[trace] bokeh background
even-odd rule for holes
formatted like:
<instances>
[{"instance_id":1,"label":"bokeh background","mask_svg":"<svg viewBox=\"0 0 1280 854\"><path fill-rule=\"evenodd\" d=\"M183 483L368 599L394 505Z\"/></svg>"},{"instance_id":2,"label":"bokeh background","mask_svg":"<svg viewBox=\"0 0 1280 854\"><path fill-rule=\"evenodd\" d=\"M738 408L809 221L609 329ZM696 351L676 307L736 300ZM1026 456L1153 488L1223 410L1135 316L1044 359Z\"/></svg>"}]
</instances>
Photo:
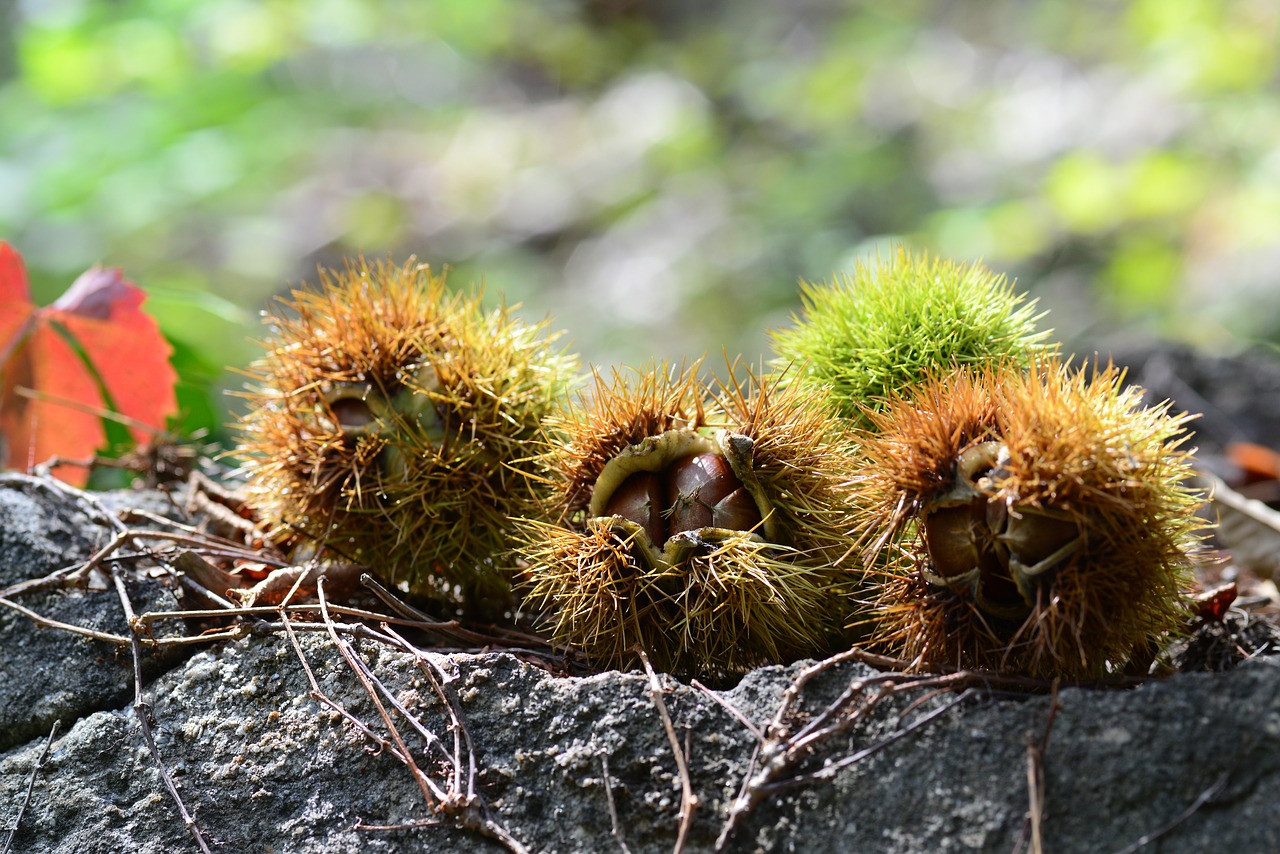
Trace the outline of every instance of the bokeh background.
<instances>
[{"instance_id":1,"label":"bokeh background","mask_svg":"<svg viewBox=\"0 0 1280 854\"><path fill-rule=\"evenodd\" d=\"M1178 339L1209 350L1280 343L1280 2L1276 0L898 0L888 3L788 0L0 0L0 234L26 256L38 302L50 302L89 264L120 266L152 295L148 305L177 349L185 430L225 424L234 372L252 358L263 302L346 256L418 258L449 267L454 285L483 280L491 298L519 302L530 320L552 314L580 353L596 365L768 353L767 329L785 325L800 307L797 280L820 281L895 243L988 264L1040 300L1057 335L1078 351L1149 338Z\"/></svg>"}]
</instances>

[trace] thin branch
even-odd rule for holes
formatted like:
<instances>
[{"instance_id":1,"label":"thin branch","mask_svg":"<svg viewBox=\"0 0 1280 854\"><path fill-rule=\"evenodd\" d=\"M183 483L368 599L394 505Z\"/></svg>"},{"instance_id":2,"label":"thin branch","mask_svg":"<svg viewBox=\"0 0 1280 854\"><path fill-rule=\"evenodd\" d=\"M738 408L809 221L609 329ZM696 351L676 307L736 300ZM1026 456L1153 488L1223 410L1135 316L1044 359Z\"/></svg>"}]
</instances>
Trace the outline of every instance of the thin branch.
<instances>
[{"instance_id":1,"label":"thin branch","mask_svg":"<svg viewBox=\"0 0 1280 854\"><path fill-rule=\"evenodd\" d=\"M946 703L922 715L910 723L871 745L838 760L830 761L818 770L808 774L803 774L769 784L765 788L766 793L772 793L797 786L819 781L832 779L843 769L851 766L888 747L950 711L954 707L967 701L974 696L972 688L955 696Z\"/></svg>"},{"instance_id":2,"label":"thin branch","mask_svg":"<svg viewBox=\"0 0 1280 854\"><path fill-rule=\"evenodd\" d=\"M454 770L454 790L459 793L462 789L461 768L462 741L466 742L469 757L468 762L467 799L475 798L476 761L474 747L451 692L446 690L446 686L452 679L431 657L416 647L384 623L381 627L387 634L388 638L386 642L413 656L417 665L423 672L450 718L450 728L454 733L454 753L451 760Z\"/></svg>"},{"instance_id":3,"label":"thin branch","mask_svg":"<svg viewBox=\"0 0 1280 854\"><path fill-rule=\"evenodd\" d=\"M450 686L455 677L446 674L431 654L414 646L386 625L382 626L399 648L413 655L444 705L449 711L455 736L455 752L454 767L456 792L461 792L461 748L457 739L459 735L468 753L466 792L461 804L463 814L454 821L464 828L474 830L497 840L514 852L526 852L525 847L504 827L493 818L487 802L477 793L478 766L474 744L464 720L456 693Z\"/></svg>"},{"instance_id":4,"label":"thin branch","mask_svg":"<svg viewBox=\"0 0 1280 854\"><path fill-rule=\"evenodd\" d=\"M452 756L445 746L443 740L423 724L424 723L405 707L375 673L367 671L368 677L388 701L422 737L427 745L428 751L435 749L443 761L456 764L457 756L457 750ZM392 639L383 637L382 642L393 645ZM441 695L440 700L447 706L447 700ZM437 695L441 694L438 688Z\"/></svg>"},{"instance_id":5,"label":"thin branch","mask_svg":"<svg viewBox=\"0 0 1280 854\"><path fill-rule=\"evenodd\" d=\"M25 616L34 623L41 626L58 629L119 646L128 646L137 639L62 622L42 615L6 598L0 598L0 606L5 606Z\"/></svg>"},{"instance_id":6,"label":"thin branch","mask_svg":"<svg viewBox=\"0 0 1280 854\"><path fill-rule=\"evenodd\" d=\"M420 769L410 753L392 719L378 698L372 685L364 672L355 662L355 656L348 643L339 637L338 633L332 629L333 624L326 607L326 602L323 591L323 578L317 585L324 623L334 644L371 699L397 749L397 755L408 769L420 789L429 810L434 811L447 800L447 795Z\"/></svg>"},{"instance_id":7,"label":"thin branch","mask_svg":"<svg viewBox=\"0 0 1280 854\"><path fill-rule=\"evenodd\" d=\"M1203 806L1214 799L1226 786L1235 767L1227 769L1186 808L1178 815L1161 827L1141 837L1133 843L1120 850L1115 854L1132 854L1147 845L1161 838L1186 821Z\"/></svg>"},{"instance_id":8,"label":"thin branch","mask_svg":"<svg viewBox=\"0 0 1280 854\"><path fill-rule=\"evenodd\" d=\"M9 598L17 595L54 588L61 588L67 586L67 578L79 569L81 563L53 571L42 577L24 580L13 584L0 590L0 598Z\"/></svg>"},{"instance_id":9,"label":"thin branch","mask_svg":"<svg viewBox=\"0 0 1280 854\"><path fill-rule=\"evenodd\" d=\"M160 775L176 805L185 825L200 849L205 854L210 852L198 825L187 809L160 755L151 730L152 706L145 701L142 683L141 649L136 632L134 611L125 586L123 577L119 569L113 569L111 575L119 595L127 624L131 627L130 643L133 663L135 696L133 706L142 734Z\"/></svg>"},{"instance_id":10,"label":"thin branch","mask_svg":"<svg viewBox=\"0 0 1280 854\"><path fill-rule=\"evenodd\" d=\"M1051 703L1041 735L1037 742L1029 733L1027 740L1026 766L1029 805L1027 823L1024 835L1029 831L1032 854L1044 854L1042 829L1044 810L1044 763L1051 731L1060 707L1059 693L1055 684L1053 691ZM1022 842L1020 838L1017 850L1021 850Z\"/></svg>"},{"instance_id":11,"label":"thin branch","mask_svg":"<svg viewBox=\"0 0 1280 854\"><path fill-rule=\"evenodd\" d=\"M233 602L215 593L184 572L166 562L160 561L181 586L223 609L230 610L237 607ZM143 620L151 620L149 613L141 615ZM223 616L220 612L217 616Z\"/></svg>"},{"instance_id":12,"label":"thin branch","mask_svg":"<svg viewBox=\"0 0 1280 854\"><path fill-rule=\"evenodd\" d=\"M623 854L632 854L622 832L613 794L607 755L601 755L603 774L603 779L612 829L612 833Z\"/></svg>"},{"instance_id":13,"label":"thin branch","mask_svg":"<svg viewBox=\"0 0 1280 854\"><path fill-rule=\"evenodd\" d=\"M683 852L694 813L701 803L693 791L685 755L682 749L664 700L662 686L643 648L636 648L647 674L649 682L649 692L660 716L676 761L682 793L677 840L674 849L675 854Z\"/></svg>"},{"instance_id":14,"label":"thin branch","mask_svg":"<svg viewBox=\"0 0 1280 854\"><path fill-rule=\"evenodd\" d=\"M36 782L48 759L53 742L61 725L61 719L56 719L52 726L43 749L33 766L26 791L5 844L0 854L10 854L13 842L29 804Z\"/></svg>"},{"instance_id":15,"label":"thin branch","mask_svg":"<svg viewBox=\"0 0 1280 854\"><path fill-rule=\"evenodd\" d=\"M324 577L318 579L317 588L323 620L332 640L372 701L390 735L395 747L394 755L408 768L424 795L428 809L448 818L450 824L461 829L472 830L499 842L516 854L527 854L527 849L504 828L475 809L477 800L475 795L463 796L459 788L460 748L455 731L455 755L453 761L455 772L455 786L447 793L436 784L420 769L404 742L394 721L377 695L368 666L356 656L349 643L339 637L330 618L324 590ZM445 698L446 707L452 716L456 727L461 728L461 723L451 703ZM474 752L472 751L472 773L474 776ZM374 634L385 642L386 637Z\"/></svg>"},{"instance_id":16,"label":"thin branch","mask_svg":"<svg viewBox=\"0 0 1280 854\"><path fill-rule=\"evenodd\" d=\"M946 705L932 711L877 743L813 772L796 773L817 751L820 745L850 729L869 714L883 699L910 690L933 690L963 687L975 681L982 682L975 674L963 672L939 675L909 675L901 673L885 673L852 679L843 692L796 732L792 732L788 723L804 687L818 675L846 662L875 660L882 665L887 659L854 648L804 668L786 689L744 776L744 784L732 804L715 845L717 851L724 850L740 825L769 794L786 788L827 778L900 739L940 716L970 696L967 692Z\"/></svg>"},{"instance_id":17,"label":"thin branch","mask_svg":"<svg viewBox=\"0 0 1280 854\"><path fill-rule=\"evenodd\" d=\"M243 551L246 543L221 536L204 530L198 526L178 521L162 515L138 508L127 508L121 511L121 518L124 522L140 520L148 521L160 526L181 531L192 537L201 538L210 546L232 549L238 551Z\"/></svg>"},{"instance_id":18,"label":"thin branch","mask_svg":"<svg viewBox=\"0 0 1280 854\"><path fill-rule=\"evenodd\" d=\"M1027 739L1026 760L1026 773L1028 793L1028 815L1026 823L1029 829L1032 854L1043 854L1042 820L1044 803L1043 780L1043 769L1040 755L1033 737L1029 735ZM1022 843L1020 838L1015 854L1021 851Z\"/></svg>"},{"instance_id":19,"label":"thin branch","mask_svg":"<svg viewBox=\"0 0 1280 854\"><path fill-rule=\"evenodd\" d=\"M282 625L298 657L310 685L309 696L318 703L328 707L339 714L379 748L399 757L394 744L379 734L339 703L331 698L322 690L294 632L294 626L286 614L281 614ZM320 626L319 629L323 631L326 627Z\"/></svg>"},{"instance_id":20,"label":"thin branch","mask_svg":"<svg viewBox=\"0 0 1280 854\"><path fill-rule=\"evenodd\" d=\"M698 680L694 679L691 684L723 708L732 716L745 726L758 740L763 738L763 734L759 728L738 709Z\"/></svg>"}]
</instances>

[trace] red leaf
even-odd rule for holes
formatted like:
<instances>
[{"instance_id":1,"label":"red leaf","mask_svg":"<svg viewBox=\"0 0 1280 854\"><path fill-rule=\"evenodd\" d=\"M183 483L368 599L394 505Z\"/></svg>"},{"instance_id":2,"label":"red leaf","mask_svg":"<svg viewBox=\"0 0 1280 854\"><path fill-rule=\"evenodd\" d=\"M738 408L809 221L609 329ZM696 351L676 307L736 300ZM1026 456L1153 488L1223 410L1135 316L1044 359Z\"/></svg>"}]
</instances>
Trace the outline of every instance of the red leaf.
<instances>
[{"instance_id":1,"label":"red leaf","mask_svg":"<svg viewBox=\"0 0 1280 854\"><path fill-rule=\"evenodd\" d=\"M1249 483L1280 479L1280 453L1270 448L1254 443L1237 441L1228 443L1225 450L1227 458L1241 469L1244 482Z\"/></svg>"},{"instance_id":2,"label":"red leaf","mask_svg":"<svg viewBox=\"0 0 1280 854\"><path fill-rule=\"evenodd\" d=\"M168 360L171 350L152 318L140 309L146 294L123 278L120 270L94 268L82 275L54 305L39 310L30 303L21 258L6 244L0 243L0 437L6 444L4 463L11 468L26 469L55 455L75 459L90 458L106 439L98 412L110 408L123 417L160 431L177 406L174 391L176 375ZM59 468L56 473L68 482L83 483L88 473L74 468ZM144 429L131 428L135 442L149 438ZM74 339L85 359L65 339L58 326ZM106 390L111 407L103 400L98 381ZM34 391L35 398L19 393L20 387Z\"/></svg>"},{"instance_id":3,"label":"red leaf","mask_svg":"<svg viewBox=\"0 0 1280 854\"><path fill-rule=\"evenodd\" d=\"M20 255L6 243L0 241L0 463L7 467L26 467L20 465L21 454L19 448L26 446L20 435L25 416L26 401L14 395L14 387L31 384L24 360L26 339L30 334L35 307L30 303L24 267Z\"/></svg>"},{"instance_id":4,"label":"red leaf","mask_svg":"<svg viewBox=\"0 0 1280 854\"><path fill-rule=\"evenodd\" d=\"M104 408L97 384L75 351L60 334L45 322L37 325L20 351L5 367L7 377L12 369L16 385L56 395L57 400L33 399L13 393L6 386L3 407L6 417L3 427L10 444L9 467L25 470L56 455L76 459L88 458L105 442L105 434L99 416L63 405L63 400L84 404L100 410ZM87 469L60 467L54 470L61 479L81 485L87 478ZM8 418L12 406L15 418Z\"/></svg>"},{"instance_id":5,"label":"red leaf","mask_svg":"<svg viewBox=\"0 0 1280 854\"><path fill-rule=\"evenodd\" d=\"M168 416L176 411L175 387L177 376L169 361L172 349L162 335L156 322L140 308L146 293L124 279L120 270L94 268L81 276L53 306L42 311L48 318L59 322L72 334L96 370L116 411L122 415L161 430ZM135 442L142 442L150 438L146 432L134 428L132 432Z\"/></svg>"},{"instance_id":6,"label":"red leaf","mask_svg":"<svg viewBox=\"0 0 1280 854\"><path fill-rule=\"evenodd\" d=\"M30 302L24 267L20 256L6 243L0 241L0 367L2 367L18 344L35 308Z\"/></svg>"},{"instance_id":7,"label":"red leaf","mask_svg":"<svg viewBox=\"0 0 1280 854\"><path fill-rule=\"evenodd\" d=\"M25 269L20 255L7 243L0 241L0 303L13 299L28 300L28 289L25 274Z\"/></svg>"}]
</instances>

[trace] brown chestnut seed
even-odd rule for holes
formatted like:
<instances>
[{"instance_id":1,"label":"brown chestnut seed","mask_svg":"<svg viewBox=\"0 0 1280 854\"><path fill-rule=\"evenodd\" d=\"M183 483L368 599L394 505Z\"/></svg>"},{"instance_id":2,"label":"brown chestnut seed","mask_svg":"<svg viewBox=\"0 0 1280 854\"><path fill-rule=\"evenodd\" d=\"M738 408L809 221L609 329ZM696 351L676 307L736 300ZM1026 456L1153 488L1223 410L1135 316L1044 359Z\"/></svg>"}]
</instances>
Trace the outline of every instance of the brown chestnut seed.
<instances>
[{"instance_id":1,"label":"brown chestnut seed","mask_svg":"<svg viewBox=\"0 0 1280 854\"><path fill-rule=\"evenodd\" d=\"M740 487L718 502L713 509L712 523L714 527L732 530L746 531L756 529L761 523L761 515L757 504L745 487Z\"/></svg>"},{"instance_id":2,"label":"brown chestnut seed","mask_svg":"<svg viewBox=\"0 0 1280 854\"><path fill-rule=\"evenodd\" d=\"M1027 605L1010 575L1000 547L987 525L987 501L980 496L967 503L936 509L926 515L923 524L926 549L930 557L930 569L940 582L957 591L972 596L984 609L997 616L1016 617L1026 613Z\"/></svg>"},{"instance_id":3,"label":"brown chestnut seed","mask_svg":"<svg viewBox=\"0 0 1280 854\"><path fill-rule=\"evenodd\" d=\"M926 548L933 564L933 571L946 580L965 575L980 564L980 558L972 504L966 504L939 508L923 515L923 525Z\"/></svg>"},{"instance_id":4,"label":"brown chestnut seed","mask_svg":"<svg viewBox=\"0 0 1280 854\"><path fill-rule=\"evenodd\" d=\"M670 534L713 526L713 506L741 486L724 457L714 453L702 453L676 461L667 469L667 504L669 514L668 525Z\"/></svg>"},{"instance_id":5,"label":"brown chestnut seed","mask_svg":"<svg viewBox=\"0 0 1280 854\"><path fill-rule=\"evenodd\" d=\"M345 434L360 433L377 420L368 403L363 399L356 397L342 397L329 402L329 408L340 430Z\"/></svg>"},{"instance_id":6,"label":"brown chestnut seed","mask_svg":"<svg viewBox=\"0 0 1280 854\"><path fill-rule=\"evenodd\" d=\"M981 606L994 615L1013 618L1025 614L1036 599L1036 585L1064 564L1079 545L1080 529L1076 520L1030 507L1021 507L994 499L1002 478L999 462L1008 452L996 442L984 442L965 451L957 462L955 487L922 514L922 527L931 570L946 585L971 594Z\"/></svg>"},{"instance_id":7,"label":"brown chestnut seed","mask_svg":"<svg viewBox=\"0 0 1280 854\"><path fill-rule=\"evenodd\" d=\"M605 508L606 514L621 516L641 526L649 536L652 542L659 546L666 541L666 523L663 517L663 481L660 475L653 472L639 471L630 475L612 495Z\"/></svg>"},{"instance_id":8,"label":"brown chestnut seed","mask_svg":"<svg viewBox=\"0 0 1280 854\"><path fill-rule=\"evenodd\" d=\"M1073 519L1055 517L1023 507L1016 515L1012 509L1004 529L997 534L997 540L1008 553L1008 559L1011 570L1020 571L1028 575L1035 575L1055 569L1066 559L1081 536L1079 524Z\"/></svg>"},{"instance_id":9,"label":"brown chestnut seed","mask_svg":"<svg viewBox=\"0 0 1280 854\"><path fill-rule=\"evenodd\" d=\"M641 526L656 547L661 548L671 537L684 532L713 527L735 530L751 530L761 523L761 517L757 504L736 476L727 460L719 453L705 452L674 459L658 472L638 471L628 475L605 503L605 515L620 516Z\"/></svg>"}]
</instances>

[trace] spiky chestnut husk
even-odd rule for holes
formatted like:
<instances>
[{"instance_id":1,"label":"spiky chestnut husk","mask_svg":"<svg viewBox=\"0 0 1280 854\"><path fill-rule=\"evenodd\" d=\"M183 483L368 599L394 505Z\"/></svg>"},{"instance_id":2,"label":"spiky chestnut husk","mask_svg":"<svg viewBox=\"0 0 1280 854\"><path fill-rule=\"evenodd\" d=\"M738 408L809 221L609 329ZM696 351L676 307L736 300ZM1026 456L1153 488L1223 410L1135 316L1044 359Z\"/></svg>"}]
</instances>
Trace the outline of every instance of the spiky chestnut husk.
<instances>
[{"instance_id":1,"label":"spiky chestnut husk","mask_svg":"<svg viewBox=\"0 0 1280 854\"><path fill-rule=\"evenodd\" d=\"M848 617L844 594L852 576L842 566L849 557L855 453L847 435L812 405L807 391L750 380L709 388L698 380L696 367L680 372L656 368L633 378L616 372L608 380L598 376L594 395L569 408L557 425L567 440L548 448L543 461L557 492L558 521L525 521L521 555L528 564L530 601L549 612L553 637L602 667L635 665L642 648L658 669L718 679L761 664L787 661L826 652Z\"/></svg>"},{"instance_id":2,"label":"spiky chestnut husk","mask_svg":"<svg viewBox=\"0 0 1280 854\"><path fill-rule=\"evenodd\" d=\"M511 316L507 307L484 311L480 292L447 292L444 278L412 260L403 265L351 263L342 271L321 271L319 288L296 290L270 313L266 355L251 368L250 411L239 421L239 455L244 457L251 505L282 535L295 535L367 564L385 580L414 592L459 603L502 593L507 583L494 561L509 550L510 517L535 511L542 502L527 443L539 435L542 419L561 403L576 369L576 360L554 348L547 322L530 326Z\"/></svg>"},{"instance_id":3,"label":"spiky chestnut husk","mask_svg":"<svg viewBox=\"0 0 1280 854\"><path fill-rule=\"evenodd\" d=\"M824 390L834 411L865 429L873 424L867 413L888 398L923 380L930 373L957 365L984 365L1014 361L1027 365L1044 349L1048 331L1036 331L1035 303L1014 292L1010 282L979 265L968 265L911 254L900 247L891 260L857 265L853 274L822 285L802 283L803 316L795 318L792 328L772 332L773 342L782 362L800 365L795 380Z\"/></svg>"},{"instance_id":4,"label":"spiky chestnut husk","mask_svg":"<svg viewBox=\"0 0 1280 854\"><path fill-rule=\"evenodd\" d=\"M873 610L876 621L872 640L925 669L984 668L1048 679L1093 679L1145 662L1165 635L1186 624L1186 598L1203 523L1193 512L1201 498L1191 487L1185 415L1170 415L1168 404L1144 409L1139 388L1122 385L1123 373L1109 366L1088 376L1051 357L1029 371L1010 365L941 373L870 417L874 426L863 439L869 465L858 492L868 511L862 533L868 563L887 573Z\"/></svg>"}]
</instances>

